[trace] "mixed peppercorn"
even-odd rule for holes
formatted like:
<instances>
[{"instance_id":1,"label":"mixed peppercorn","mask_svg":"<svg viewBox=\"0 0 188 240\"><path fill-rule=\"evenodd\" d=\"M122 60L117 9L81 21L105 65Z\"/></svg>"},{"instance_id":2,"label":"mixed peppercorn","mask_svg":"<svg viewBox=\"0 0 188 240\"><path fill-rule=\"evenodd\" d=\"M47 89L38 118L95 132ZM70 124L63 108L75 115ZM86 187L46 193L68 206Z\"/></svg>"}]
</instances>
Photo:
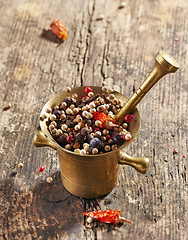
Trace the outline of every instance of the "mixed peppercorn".
<instances>
[{"instance_id":1,"label":"mixed peppercorn","mask_svg":"<svg viewBox=\"0 0 188 240\"><path fill-rule=\"evenodd\" d=\"M101 96L98 94L94 94L91 87L86 87L85 90L86 95L82 99L78 99L78 95L74 94L70 97L65 98L60 105L54 107L53 109L47 108L41 116L41 120L42 120L48 117L47 125L50 133L60 146L68 150L73 151L78 154L83 155L89 154L92 155L108 152L116 149L126 141L131 140L131 133L127 131L128 123L133 120L133 115L129 115L125 117L125 121L120 127L113 119L114 115L121 109L121 104L110 89L102 88L103 92ZM71 93L71 88L67 87L65 91ZM105 96L107 92L108 96Z\"/></svg>"}]
</instances>

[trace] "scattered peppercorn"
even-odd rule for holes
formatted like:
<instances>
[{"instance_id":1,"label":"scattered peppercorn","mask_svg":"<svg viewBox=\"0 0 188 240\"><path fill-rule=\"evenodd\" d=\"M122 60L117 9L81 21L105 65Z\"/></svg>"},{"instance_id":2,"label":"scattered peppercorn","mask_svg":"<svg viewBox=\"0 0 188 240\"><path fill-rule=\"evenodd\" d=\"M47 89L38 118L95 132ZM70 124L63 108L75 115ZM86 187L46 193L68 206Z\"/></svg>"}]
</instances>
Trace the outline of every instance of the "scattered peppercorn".
<instances>
[{"instance_id":1,"label":"scattered peppercorn","mask_svg":"<svg viewBox=\"0 0 188 240\"><path fill-rule=\"evenodd\" d=\"M133 120L134 116L132 115L126 115L125 118L125 122L129 123Z\"/></svg>"},{"instance_id":2,"label":"scattered peppercorn","mask_svg":"<svg viewBox=\"0 0 188 240\"><path fill-rule=\"evenodd\" d=\"M47 183L49 183L53 182L53 178L51 177L47 177L46 180Z\"/></svg>"},{"instance_id":3,"label":"scattered peppercorn","mask_svg":"<svg viewBox=\"0 0 188 240\"><path fill-rule=\"evenodd\" d=\"M119 9L121 9L125 7L126 5L126 3L125 2L121 2L119 6Z\"/></svg>"},{"instance_id":4,"label":"scattered peppercorn","mask_svg":"<svg viewBox=\"0 0 188 240\"><path fill-rule=\"evenodd\" d=\"M39 173L44 171L45 167L46 166L41 166L38 170Z\"/></svg>"},{"instance_id":5,"label":"scattered peppercorn","mask_svg":"<svg viewBox=\"0 0 188 240\"><path fill-rule=\"evenodd\" d=\"M177 37L176 36L174 40L177 42L181 41L179 40L181 39Z\"/></svg>"},{"instance_id":6,"label":"scattered peppercorn","mask_svg":"<svg viewBox=\"0 0 188 240\"><path fill-rule=\"evenodd\" d=\"M178 151L175 149L173 152L173 154L178 154Z\"/></svg>"},{"instance_id":7,"label":"scattered peppercorn","mask_svg":"<svg viewBox=\"0 0 188 240\"><path fill-rule=\"evenodd\" d=\"M23 163L19 163L18 166L19 168L23 168L24 164Z\"/></svg>"},{"instance_id":8,"label":"scattered peppercorn","mask_svg":"<svg viewBox=\"0 0 188 240\"><path fill-rule=\"evenodd\" d=\"M86 87L85 89L85 93L88 94L90 92L92 92L92 88L90 87Z\"/></svg>"}]
</instances>

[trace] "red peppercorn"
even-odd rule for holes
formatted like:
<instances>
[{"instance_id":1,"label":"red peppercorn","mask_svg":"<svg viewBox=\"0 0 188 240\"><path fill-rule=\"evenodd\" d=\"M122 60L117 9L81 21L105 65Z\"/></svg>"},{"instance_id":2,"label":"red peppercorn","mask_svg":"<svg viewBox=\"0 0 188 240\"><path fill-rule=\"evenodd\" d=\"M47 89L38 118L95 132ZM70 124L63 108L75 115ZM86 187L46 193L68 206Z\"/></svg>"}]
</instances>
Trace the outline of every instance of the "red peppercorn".
<instances>
[{"instance_id":1,"label":"red peppercorn","mask_svg":"<svg viewBox=\"0 0 188 240\"><path fill-rule=\"evenodd\" d=\"M178 152L179 151L175 150L174 149L173 154L178 154Z\"/></svg>"},{"instance_id":2,"label":"red peppercorn","mask_svg":"<svg viewBox=\"0 0 188 240\"><path fill-rule=\"evenodd\" d=\"M123 140L126 141L127 139L126 138L126 134L123 135Z\"/></svg>"},{"instance_id":3,"label":"red peppercorn","mask_svg":"<svg viewBox=\"0 0 188 240\"><path fill-rule=\"evenodd\" d=\"M92 88L90 87L86 87L85 89L85 93L88 94L90 92L92 92Z\"/></svg>"},{"instance_id":4,"label":"red peppercorn","mask_svg":"<svg viewBox=\"0 0 188 240\"><path fill-rule=\"evenodd\" d=\"M67 142L71 143L70 142L72 141L73 135L69 135L68 137L67 135Z\"/></svg>"},{"instance_id":5,"label":"red peppercorn","mask_svg":"<svg viewBox=\"0 0 188 240\"><path fill-rule=\"evenodd\" d=\"M134 116L132 115L126 115L124 119L125 119L126 122L131 122L133 120Z\"/></svg>"},{"instance_id":6,"label":"red peppercorn","mask_svg":"<svg viewBox=\"0 0 188 240\"><path fill-rule=\"evenodd\" d=\"M43 166L41 166L38 170L39 173L44 171L45 167Z\"/></svg>"},{"instance_id":7,"label":"red peppercorn","mask_svg":"<svg viewBox=\"0 0 188 240\"><path fill-rule=\"evenodd\" d=\"M106 135L106 140L108 140L112 137L110 135Z\"/></svg>"}]
</instances>

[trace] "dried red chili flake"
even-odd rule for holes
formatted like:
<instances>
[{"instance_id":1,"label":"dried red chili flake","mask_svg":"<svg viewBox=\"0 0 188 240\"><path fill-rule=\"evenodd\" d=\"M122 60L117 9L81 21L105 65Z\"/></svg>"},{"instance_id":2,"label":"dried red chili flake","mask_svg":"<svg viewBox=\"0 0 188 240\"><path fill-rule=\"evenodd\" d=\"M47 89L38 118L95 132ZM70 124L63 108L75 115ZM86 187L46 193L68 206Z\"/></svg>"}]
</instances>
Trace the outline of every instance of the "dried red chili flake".
<instances>
[{"instance_id":1,"label":"dried red chili flake","mask_svg":"<svg viewBox=\"0 0 188 240\"><path fill-rule=\"evenodd\" d=\"M44 171L45 167L46 166L41 166L38 170L39 173Z\"/></svg>"},{"instance_id":2,"label":"dried red chili flake","mask_svg":"<svg viewBox=\"0 0 188 240\"><path fill-rule=\"evenodd\" d=\"M129 114L125 116L124 120L129 123L130 122L133 120L134 116L133 115L129 115Z\"/></svg>"},{"instance_id":3,"label":"dried red chili flake","mask_svg":"<svg viewBox=\"0 0 188 240\"><path fill-rule=\"evenodd\" d=\"M111 123L111 126L117 126L116 121L115 123L114 119L107 115L103 112L96 112L94 113L93 114L93 118L95 121L98 120L101 122L100 127L100 128L104 128L102 129L107 128L108 130L108 125L110 124L106 124L106 122L109 123Z\"/></svg>"},{"instance_id":4,"label":"dried red chili flake","mask_svg":"<svg viewBox=\"0 0 188 240\"><path fill-rule=\"evenodd\" d=\"M63 21L61 21L58 19L54 19L50 25L51 31L60 38L62 38L63 41L67 39L67 31L62 22Z\"/></svg>"},{"instance_id":5,"label":"dried red chili flake","mask_svg":"<svg viewBox=\"0 0 188 240\"><path fill-rule=\"evenodd\" d=\"M183 155L183 158L186 158L186 155Z\"/></svg>"},{"instance_id":6,"label":"dried red chili flake","mask_svg":"<svg viewBox=\"0 0 188 240\"><path fill-rule=\"evenodd\" d=\"M178 154L178 152L179 151L175 150L174 149L173 154Z\"/></svg>"},{"instance_id":7,"label":"dried red chili flake","mask_svg":"<svg viewBox=\"0 0 188 240\"><path fill-rule=\"evenodd\" d=\"M90 87L86 87L85 89L85 93L88 94L90 92L92 92L92 88Z\"/></svg>"},{"instance_id":8,"label":"dried red chili flake","mask_svg":"<svg viewBox=\"0 0 188 240\"><path fill-rule=\"evenodd\" d=\"M120 211L115 210L111 210L109 209L104 211L98 210L90 212L84 212L84 215L95 219L101 222L106 223L114 223L116 225L120 222L125 222L132 223L131 221L127 220L124 218L120 217Z\"/></svg>"},{"instance_id":9,"label":"dried red chili flake","mask_svg":"<svg viewBox=\"0 0 188 240\"><path fill-rule=\"evenodd\" d=\"M68 137L67 135L67 142L71 143L70 142L72 141L73 135L69 135Z\"/></svg>"}]
</instances>

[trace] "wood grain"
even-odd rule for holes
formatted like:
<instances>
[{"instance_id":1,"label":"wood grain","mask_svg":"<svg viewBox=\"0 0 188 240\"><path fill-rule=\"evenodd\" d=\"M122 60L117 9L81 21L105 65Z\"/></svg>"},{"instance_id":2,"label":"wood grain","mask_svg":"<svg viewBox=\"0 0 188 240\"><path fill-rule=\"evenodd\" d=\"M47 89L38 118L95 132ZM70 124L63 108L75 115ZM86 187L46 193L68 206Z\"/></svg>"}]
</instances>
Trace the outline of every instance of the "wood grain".
<instances>
[{"instance_id":1,"label":"wood grain","mask_svg":"<svg viewBox=\"0 0 188 240\"><path fill-rule=\"evenodd\" d=\"M98 1L100 0L78 1L44 0L43 2L14 0L0 0L0 96L1 100L0 125L0 168L1 172L0 199L0 239L143 239L186 239L187 220L187 157L182 157L187 155L187 94L188 86L187 82L188 74L188 19L188 4L186 0L176 1L125 0L125 8L119 9L120 1L110 0ZM147 95L138 106L142 119L140 132L134 142L125 151L134 156L147 156L151 160L149 169L146 175L141 175L134 170L127 166L120 166L117 186L110 194L101 199L85 200L73 196L65 190L60 181L58 158L55 151L47 148L35 148L32 144L34 133L39 123L40 111L47 100L66 87L85 85L109 86L129 97L145 78L153 66L154 56L158 50L164 50L173 56L180 64L180 68L177 73L166 76ZM105 210L109 208L120 210L122 216L133 221L132 225L125 224L117 227L94 222L89 227L83 216L84 211L99 209ZM68 30L68 39L63 43L49 31L50 16L61 19ZM45 165L45 171L39 174L37 170L41 165ZM50 185L46 181L47 176L52 176L54 180ZM11 104L10 110L2 111L7 104ZM17 168L20 161L24 164L24 168ZM96 20L103 14L105 19ZM173 154L174 149L178 149L178 154Z\"/></svg>"}]
</instances>

